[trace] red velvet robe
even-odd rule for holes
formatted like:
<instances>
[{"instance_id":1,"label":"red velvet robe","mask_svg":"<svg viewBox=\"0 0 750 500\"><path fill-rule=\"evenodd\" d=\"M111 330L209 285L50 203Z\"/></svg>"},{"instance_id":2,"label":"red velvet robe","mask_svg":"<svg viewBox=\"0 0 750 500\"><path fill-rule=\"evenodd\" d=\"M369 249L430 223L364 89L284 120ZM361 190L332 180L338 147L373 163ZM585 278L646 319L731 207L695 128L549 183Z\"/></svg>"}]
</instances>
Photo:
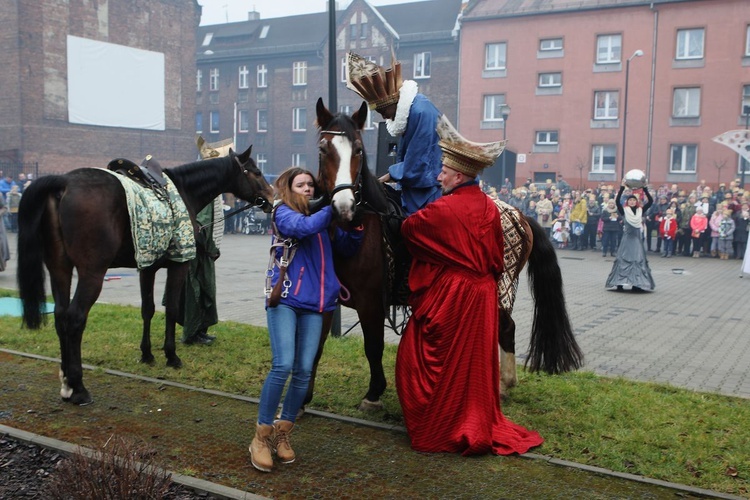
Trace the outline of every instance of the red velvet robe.
<instances>
[{"instance_id":1,"label":"red velvet robe","mask_svg":"<svg viewBox=\"0 0 750 500\"><path fill-rule=\"evenodd\" d=\"M500 407L500 386L497 281L503 270L503 245L501 221L496 206L475 184L460 187L407 218L401 229L413 258L409 276L412 314L399 345L396 368L396 387L413 450L429 452L460 452L464 455L492 453L497 454L523 453L544 441L540 435L515 424L504 417Z\"/></svg>"}]
</instances>

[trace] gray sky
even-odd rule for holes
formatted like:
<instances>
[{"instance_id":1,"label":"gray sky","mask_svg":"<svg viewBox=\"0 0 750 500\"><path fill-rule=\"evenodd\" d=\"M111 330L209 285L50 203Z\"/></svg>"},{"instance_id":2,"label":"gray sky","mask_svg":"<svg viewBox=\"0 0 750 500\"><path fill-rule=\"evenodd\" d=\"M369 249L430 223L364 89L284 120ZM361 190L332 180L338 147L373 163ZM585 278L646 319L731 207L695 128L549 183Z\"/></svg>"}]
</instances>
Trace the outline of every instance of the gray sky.
<instances>
[{"instance_id":1,"label":"gray sky","mask_svg":"<svg viewBox=\"0 0 750 500\"><path fill-rule=\"evenodd\" d=\"M254 10L259 12L262 19L281 17L291 15L306 14L318 12L326 12L329 2L328 0L198 0L199 4L203 7L202 12L201 25L208 25L242 21L246 21L248 12ZM421 0L370 0L371 4L377 6L404 3L409 3ZM349 5L350 0L339 0L340 8Z\"/></svg>"}]
</instances>

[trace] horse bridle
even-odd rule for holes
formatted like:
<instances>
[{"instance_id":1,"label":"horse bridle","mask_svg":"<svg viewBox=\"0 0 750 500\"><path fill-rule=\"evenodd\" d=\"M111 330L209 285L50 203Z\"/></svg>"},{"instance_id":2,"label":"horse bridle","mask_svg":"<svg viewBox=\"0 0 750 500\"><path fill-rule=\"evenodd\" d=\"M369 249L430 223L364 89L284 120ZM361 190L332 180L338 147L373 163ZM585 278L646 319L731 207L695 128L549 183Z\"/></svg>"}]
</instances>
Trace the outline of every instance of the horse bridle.
<instances>
[{"instance_id":1,"label":"horse bridle","mask_svg":"<svg viewBox=\"0 0 750 500\"><path fill-rule=\"evenodd\" d=\"M348 184L343 184L335 185L330 195L332 199L336 193L344 190L351 189L354 194L355 202L358 206L361 202L361 195L360 190L361 186L362 170L364 156L362 150L356 153L359 158L359 162L357 168L357 173L355 177L354 183ZM322 165L323 161L323 152L319 156L319 171L321 174L321 185L325 187L325 170ZM342 131L322 130L319 135L327 134L339 136L346 136L346 132Z\"/></svg>"}]
</instances>

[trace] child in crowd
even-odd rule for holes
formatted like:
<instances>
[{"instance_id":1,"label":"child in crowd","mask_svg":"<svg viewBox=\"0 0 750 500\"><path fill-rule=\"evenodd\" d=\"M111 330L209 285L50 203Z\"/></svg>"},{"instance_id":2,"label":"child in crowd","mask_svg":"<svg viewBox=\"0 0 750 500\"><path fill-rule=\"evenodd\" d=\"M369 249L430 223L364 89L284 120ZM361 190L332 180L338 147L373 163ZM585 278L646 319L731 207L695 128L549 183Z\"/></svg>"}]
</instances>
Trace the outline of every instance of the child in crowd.
<instances>
[{"instance_id":1,"label":"child in crowd","mask_svg":"<svg viewBox=\"0 0 750 500\"><path fill-rule=\"evenodd\" d=\"M703 206L699 204L696 207L696 213L691 217L690 227L692 232L693 248L693 258L699 258L701 253L701 244L703 235L708 226L708 220L703 210Z\"/></svg>"},{"instance_id":2,"label":"child in crowd","mask_svg":"<svg viewBox=\"0 0 750 500\"><path fill-rule=\"evenodd\" d=\"M566 248L567 246L570 233L570 228L565 214L567 214L563 208L560 212L552 227L552 239L557 242L559 248Z\"/></svg>"},{"instance_id":3,"label":"child in crowd","mask_svg":"<svg viewBox=\"0 0 750 500\"><path fill-rule=\"evenodd\" d=\"M732 246L733 240L733 235L735 232L735 222L732 216L732 210L729 208L725 208L722 213L722 218L720 219L719 228L718 247L717 249L720 259L724 260L728 260L730 254L733 250Z\"/></svg>"},{"instance_id":4,"label":"child in crowd","mask_svg":"<svg viewBox=\"0 0 750 500\"><path fill-rule=\"evenodd\" d=\"M614 199L609 199L606 203L601 215L602 229L601 235L602 253L603 258L609 252L611 256L615 256L619 240L619 235L622 230L622 226L623 218L619 213Z\"/></svg>"},{"instance_id":5,"label":"child in crowd","mask_svg":"<svg viewBox=\"0 0 750 500\"><path fill-rule=\"evenodd\" d=\"M662 257L669 257L674 256L675 242L677 231L677 223L674 208L668 208L659 224L659 237L663 242Z\"/></svg>"}]
</instances>

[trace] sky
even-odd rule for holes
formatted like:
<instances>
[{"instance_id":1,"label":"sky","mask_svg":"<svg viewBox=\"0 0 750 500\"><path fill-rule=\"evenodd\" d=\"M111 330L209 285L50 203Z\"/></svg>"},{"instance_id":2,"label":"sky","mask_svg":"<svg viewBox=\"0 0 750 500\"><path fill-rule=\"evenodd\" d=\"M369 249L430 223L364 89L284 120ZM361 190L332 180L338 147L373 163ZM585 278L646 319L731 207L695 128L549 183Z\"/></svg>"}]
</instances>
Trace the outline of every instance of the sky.
<instances>
[{"instance_id":1,"label":"sky","mask_svg":"<svg viewBox=\"0 0 750 500\"><path fill-rule=\"evenodd\" d=\"M230 22L247 21L249 12L254 10L260 13L261 19L265 19L279 17L320 12L327 12L329 0L198 0L198 3L203 7L200 25L210 25ZM377 6L414 2L419 0L370 0L372 5ZM340 9L349 5L350 0L338 0Z\"/></svg>"}]
</instances>

